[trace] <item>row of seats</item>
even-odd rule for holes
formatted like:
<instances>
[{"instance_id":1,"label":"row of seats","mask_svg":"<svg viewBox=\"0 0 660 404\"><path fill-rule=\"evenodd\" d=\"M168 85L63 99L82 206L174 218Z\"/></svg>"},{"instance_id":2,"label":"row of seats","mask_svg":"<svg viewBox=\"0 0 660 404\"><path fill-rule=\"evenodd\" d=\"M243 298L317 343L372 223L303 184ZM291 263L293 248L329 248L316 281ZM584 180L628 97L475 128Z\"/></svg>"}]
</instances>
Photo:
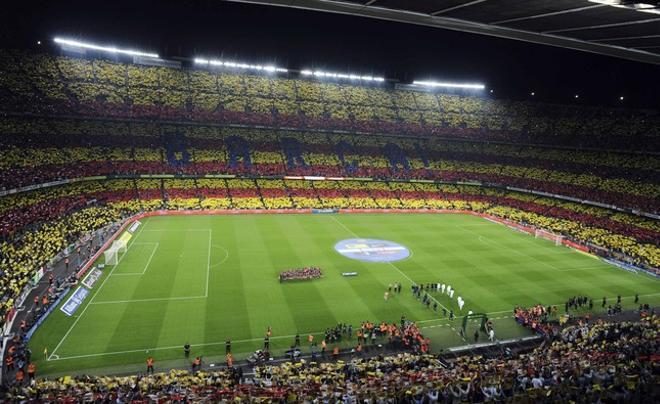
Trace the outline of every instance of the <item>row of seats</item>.
<instances>
[{"instance_id":1,"label":"row of seats","mask_svg":"<svg viewBox=\"0 0 660 404\"><path fill-rule=\"evenodd\" d=\"M328 127L370 131L402 131L414 133L443 133L448 135L524 141L607 146L642 149L660 134L657 114L643 111L617 111L608 109L499 100L477 97L393 89L389 86L356 86L277 76L258 76L236 72L144 66L97 59L82 59L7 51L0 58L0 68L5 73L0 80L0 91L5 93L3 109L49 113L78 113L97 116L153 117L163 119L191 119L197 121L219 121L242 123L277 124L288 126Z\"/></svg>"}]
</instances>

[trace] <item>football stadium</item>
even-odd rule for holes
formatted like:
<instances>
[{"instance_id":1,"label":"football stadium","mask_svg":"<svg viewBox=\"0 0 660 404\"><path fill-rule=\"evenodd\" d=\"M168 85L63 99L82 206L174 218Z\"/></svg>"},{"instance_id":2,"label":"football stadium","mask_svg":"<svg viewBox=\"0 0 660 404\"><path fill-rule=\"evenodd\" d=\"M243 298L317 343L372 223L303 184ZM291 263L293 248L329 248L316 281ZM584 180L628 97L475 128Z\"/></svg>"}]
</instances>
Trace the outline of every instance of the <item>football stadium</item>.
<instances>
[{"instance_id":1,"label":"football stadium","mask_svg":"<svg viewBox=\"0 0 660 404\"><path fill-rule=\"evenodd\" d=\"M660 367L660 175L660 5L656 2L615 1L329 1L304 0L95 5L76 1L9 15L0 35L0 268L2 347L0 402L298 402L349 403L524 402L659 402ZM154 13L147 28L142 13Z\"/></svg>"}]
</instances>

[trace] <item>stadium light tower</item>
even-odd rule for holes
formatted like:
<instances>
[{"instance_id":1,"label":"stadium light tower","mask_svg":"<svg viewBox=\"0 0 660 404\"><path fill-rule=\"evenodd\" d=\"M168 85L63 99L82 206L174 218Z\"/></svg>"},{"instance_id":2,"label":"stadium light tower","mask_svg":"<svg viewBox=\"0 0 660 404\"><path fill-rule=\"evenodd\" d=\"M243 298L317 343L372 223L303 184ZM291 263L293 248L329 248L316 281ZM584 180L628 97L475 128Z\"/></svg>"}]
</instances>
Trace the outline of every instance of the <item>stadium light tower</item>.
<instances>
[{"instance_id":1,"label":"stadium light tower","mask_svg":"<svg viewBox=\"0 0 660 404\"><path fill-rule=\"evenodd\" d=\"M464 89L481 90L485 90L485 85L481 83L458 83L448 82L426 81L421 81L415 80L412 85L420 86L441 88Z\"/></svg>"},{"instance_id":2,"label":"stadium light tower","mask_svg":"<svg viewBox=\"0 0 660 404\"><path fill-rule=\"evenodd\" d=\"M63 47L67 47L81 49L87 49L114 54L119 54L158 59L159 55L155 53L146 52L130 49L122 49L111 46L103 46L91 43L78 41L77 40L55 37L53 41Z\"/></svg>"},{"instance_id":3,"label":"stadium light tower","mask_svg":"<svg viewBox=\"0 0 660 404\"><path fill-rule=\"evenodd\" d=\"M362 75L351 73L341 73L318 70L303 69L300 73L304 76L312 76L316 78L329 78L333 79L354 80L369 81L380 82L384 82L386 78L377 76L367 75Z\"/></svg>"},{"instance_id":4,"label":"stadium light tower","mask_svg":"<svg viewBox=\"0 0 660 404\"><path fill-rule=\"evenodd\" d=\"M198 57L193 59L194 64L199 65L205 65L211 67L222 67L239 69L261 71L270 72L268 73L276 72L287 73L288 69L279 67L274 65L269 65L251 64L239 62L227 61L212 59L200 58Z\"/></svg>"}]
</instances>

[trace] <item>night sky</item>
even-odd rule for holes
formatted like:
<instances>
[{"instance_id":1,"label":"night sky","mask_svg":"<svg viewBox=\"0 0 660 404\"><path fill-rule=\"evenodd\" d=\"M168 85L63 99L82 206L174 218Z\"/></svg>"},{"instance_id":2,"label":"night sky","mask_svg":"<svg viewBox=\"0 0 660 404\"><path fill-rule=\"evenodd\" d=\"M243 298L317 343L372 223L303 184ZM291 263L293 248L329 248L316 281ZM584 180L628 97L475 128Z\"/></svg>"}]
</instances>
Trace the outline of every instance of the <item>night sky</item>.
<instances>
[{"instance_id":1,"label":"night sky","mask_svg":"<svg viewBox=\"0 0 660 404\"><path fill-rule=\"evenodd\" d=\"M640 107L660 110L660 66L640 63L565 49L452 31L349 16L274 7L223 2L218 0L181 1L52 1L47 3L21 2L11 10L3 10L0 27L0 41L3 48L57 49L52 46L52 38L56 35L156 52L163 57L184 56L225 57L248 63L274 63L291 69L314 68L343 72L381 75L407 82L418 79L482 82L498 97L530 99L530 91L536 92L534 99L551 102Z\"/></svg>"}]
</instances>

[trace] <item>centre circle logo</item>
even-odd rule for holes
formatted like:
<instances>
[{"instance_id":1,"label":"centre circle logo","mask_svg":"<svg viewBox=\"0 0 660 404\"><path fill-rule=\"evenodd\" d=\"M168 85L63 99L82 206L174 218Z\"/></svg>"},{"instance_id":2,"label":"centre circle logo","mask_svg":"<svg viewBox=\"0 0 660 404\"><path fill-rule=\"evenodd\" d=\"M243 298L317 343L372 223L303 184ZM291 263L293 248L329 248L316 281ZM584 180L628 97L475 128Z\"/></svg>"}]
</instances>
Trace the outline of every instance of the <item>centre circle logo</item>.
<instances>
[{"instance_id":1,"label":"centre circle logo","mask_svg":"<svg viewBox=\"0 0 660 404\"><path fill-rule=\"evenodd\" d=\"M373 239L346 239L335 244L334 249L341 254L349 258L367 262L392 262L401 260L410 256L410 251L405 247L392 241Z\"/></svg>"}]
</instances>

